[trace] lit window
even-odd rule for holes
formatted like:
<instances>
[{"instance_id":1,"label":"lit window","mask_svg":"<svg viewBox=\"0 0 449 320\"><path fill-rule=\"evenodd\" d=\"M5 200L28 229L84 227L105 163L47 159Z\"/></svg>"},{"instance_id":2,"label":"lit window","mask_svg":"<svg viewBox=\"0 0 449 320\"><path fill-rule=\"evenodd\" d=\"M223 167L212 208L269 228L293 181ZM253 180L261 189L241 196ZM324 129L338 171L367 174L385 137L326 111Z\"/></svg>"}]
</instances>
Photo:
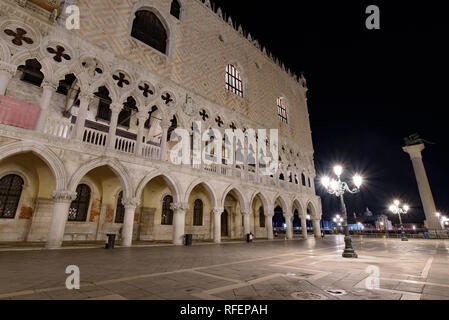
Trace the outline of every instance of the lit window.
<instances>
[{"instance_id":1,"label":"lit window","mask_svg":"<svg viewBox=\"0 0 449 320\"><path fill-rule=\"evenodd\" d=\"M287 124L288 124L288 118L287 109L285 105L284 100L283 98L278 98L277 100L278 112L279 120Z\"/></svg>"},{"instance_id":2,"label":"lit window","mask_svg":"<svg viewBox=\"0 0 449 320\"><path fill-rule=\"evenodd\" d=\"M243 97L243 84L240 72L232 65L228 65L226 68L226 89L241 97Z\"/></svg>"}]
</instances>

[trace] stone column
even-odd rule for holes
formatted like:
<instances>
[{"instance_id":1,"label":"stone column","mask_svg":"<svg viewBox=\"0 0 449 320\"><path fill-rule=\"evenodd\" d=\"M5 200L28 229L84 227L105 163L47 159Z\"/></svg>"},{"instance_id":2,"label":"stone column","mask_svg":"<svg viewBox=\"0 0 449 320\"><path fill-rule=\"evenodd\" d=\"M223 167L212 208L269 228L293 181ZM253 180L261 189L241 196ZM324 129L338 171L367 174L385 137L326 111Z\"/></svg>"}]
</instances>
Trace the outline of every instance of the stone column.
<instances>
[{"instance_id":1,"label":"stone column","mask_svg":"<svg viewBox=\"0 0 449 320\"><path fill-rule=\"evenodd\" d=\"M243 217L244 231L244 236L246 240L246 235L250 233L251 232L250 227L250 213L248 212L241 212Z\"/></svg>"},{"instance_id":2,"label":"stone column","mask_svg":"<svg viewBox=\"0 0 449 320\"><path fill-rule=\"evenodd\" d=\"M17 69L17 67L8 63L0 61L0 95L5 95L9 82L15 74Z\"/></svg>"},{"instance_id":3,"label":"stone column","mask_svg":"<svg viewBox=\"0 0 449 320\"><path fill-rule=\"evenodd\" d=\"M148 112L147 110L143 110L138 112L137 116L139 124L138 126L137 139L136 143L135 154L140 157L143 153L143 141L145 125L145 122L148 118Z\"/></svg>"},{"instance_id":4,"label":"stone column","mask_svg":"<svg viewBox=\"0 0 449 320\"><path fill-rule=\"evenodd\" d=\"M44 132L50 106L50 105L52 94L56 89L56 86L50 82L46 81L44 81L42 85L43 91L40 101L40 110L37 122L35 127L36 131L40 132Z\"/></svg>"},{"instance_id":5,"label":"stone column","mask_svg":"<svg viewBox=\"0 0 449 320\"><path fill-rule=\"evenodd\" d=\"M301 222L302 235L303 239L307 239L308 235L307 230L307 216L300 216Z\"/></svg>"},{"instance_id":6,"label":"stone column","mask_svg":"<svg viewBox=\"0 0 449 320\"><path fill-rule=\"evenodd\" d=\"M134 222L135 212L136 209L139 204L139 200L137 199L131 199L129 200L124 200L123 203L125 208L124 221L121 234L121 245L124 246L129 247L132 245L133 229Z\"/></svg>"},{"instance_id":7,"label":"stone column","mask_svg":"<svg viewBox=\"0 0 449 320\"><path fill-rule=\"evenodd\" d=\"M185 218L186 212L188 209L188 204L186 203L173 203L170 208L174 211L173 228L173 244L176 245L183 245L183 240L185 232Z\"/></svg>"},{"instance_id":8,"label":"stone column","mask_svg":"<svg viewBox=\"0 0 449 320\"><path fill-rule=\"evenodd\" d=\"M167 152L166 148L168 135L168 130L170 126L170 123L166 121L163 121L161 124L162 132L161 143L160 148L161 146L161 161L166 161L167 159Z\"/></svg>"},{"instance_id":9,"label":"stone column","mask_svg":"<svg viewBox=\"0 0 449 320\"><path fill-rule=\"evenodd\" d=\"M83 139L85 124L89 104L92 100L93 96L90 94L83 93L81 92L79 96L80 100L80 104L77 118L75 128L75 134L71 136L78 141L82 141Z\"/></svg>"},{"instance_id":10,"label":"stone column","mask_svg":"<svg viewBox=\"0 0 449 320\"><path fill-rule=\"evenodd\" d=\"M431 190L426 173L423 163L421 151L426 147L423 143L418 145L408 146L403 148L404 151L409 154L412 162L418 186L420 196L422 204L424 209L427 225L429 230L434 230L438 231L443 230L435 214L437 212Z\"/></svg>"},{"instance_id":11,"label":"stone column","mask_svg":"<svg viewBox=\"0 0 449 320\"><path fill-rule=\"evenodd\" d=\"M112 104L110 105L111 113L111 117L108 135L107 140L107 145L109 149L115 149L116 134L117 126L118 116L122 109L122 105L116 104Z\"/></svg>"},{"instance_id":12,"label":"stone column","mask_svg":"<svg viewBox=\"0 0 449 320\"><path fill-rule=\"evenodd\" d=\"M213 209L214 219L214 242L217 243L221 243L221 216L224 211L224 208L215 208Z\"/></svg>"},{"instance_id":13,"label":"stone column","mask_svg":"<svg viewBox=\"0 0 449 320\"><path fill-rule=\"evenodd\" d=\"M63 239L66 224L68 217L69 210L71 202L76 199L76 192L72 192L65 190L55 190L52 194L54 204L53 205L53 212L50 226L47 238L46 249L57 249L61 247Z\"/></svg>"},{"instance_id":14,"label":"stone column","mask_svg":"<svg viewBox=\"0 0 449 320\"><path fill-rule=\"evenodd\" d=\"M288 240L292 240L293 238L293 215L285 215L285 219L287 227L286 234Z\"/></svg>"},{"instance_id":15,"label":"stone column","mask_svg":"<svg viewBox=\"0 0 449 320\"><path fill-rule=\"evenodd\" d=\"M273 221L274 211L274 207L268 207L266 208L267 212L265 215L267 232L267 237L269 240L273 240L274 239L273 230Z\"/></svg>"},{"instance_id":16,"label":"stone column","mask_svg":"<svg viewBox=\"0 0 449 320\"><path fill-rule=\"evenodd\" d=\"M313 225L314 235L316 239L321 238L321 232L320 219L314 218L313 221Z\"/></svg>"}]
</instances>

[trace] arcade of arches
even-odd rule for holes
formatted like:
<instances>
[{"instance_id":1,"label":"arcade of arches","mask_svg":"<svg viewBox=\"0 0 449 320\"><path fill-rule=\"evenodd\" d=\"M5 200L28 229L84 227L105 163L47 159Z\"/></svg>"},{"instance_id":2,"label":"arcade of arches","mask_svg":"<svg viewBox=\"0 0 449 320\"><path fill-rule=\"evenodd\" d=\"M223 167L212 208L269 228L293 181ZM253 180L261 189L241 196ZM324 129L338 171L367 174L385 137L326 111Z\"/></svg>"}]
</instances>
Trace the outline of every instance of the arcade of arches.
<instances>
[{"instance_id":1,"label":"arcade of arches","mask_svg":"<svg viewBox=\"0 0 449 320\"><path fill-rule=\"evenodd\" d=\"M153 171L137 171L135 176L121 162L99 158L90 161L80 162L73 166L68 153L66 159L59 159L55 154L43 147L30 146L22 143L14 143L6 146L16 145L17 152L4 152L5 156L0 156L0 241L26 241L47 242L47 248L59 248L63 241L95 241L104 240L107 234L117 234L122 245L130 246L133 240L150 241L170 241L178 245L183 244L184 234L192 234L194 240L221 242L222 239L243 239L250 231L257 238L273 239L273 222L276 208L281 208L281 213L287 225L286 237L293 239L293 221L295 214L300 217L302 225L306 226L306 214L310 214L314 220L315 235L320 236L319 217L314 209L317 205L313 200L289 199L273 194L271 190L257 192L242 186L229 186L224 180L212 185L204 179L180 177L166 173L158 174ZM307 228L303 228L302 236L307 238Z\"/></svg>"}]
</instances>

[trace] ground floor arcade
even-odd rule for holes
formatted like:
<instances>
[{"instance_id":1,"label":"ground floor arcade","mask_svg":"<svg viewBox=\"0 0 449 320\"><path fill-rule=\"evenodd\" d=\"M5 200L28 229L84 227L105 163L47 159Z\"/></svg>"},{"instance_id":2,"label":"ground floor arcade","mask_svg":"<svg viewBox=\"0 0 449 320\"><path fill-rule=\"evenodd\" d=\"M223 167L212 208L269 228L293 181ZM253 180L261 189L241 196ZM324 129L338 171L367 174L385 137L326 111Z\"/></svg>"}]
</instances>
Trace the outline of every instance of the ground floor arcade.
<instances>
[{"instance_id":1,"label":"ground floor arcade","mask_svg":"<svg viewBox=\"0 0 449 320\"><path fill-rule=\"evenodd\" d=\"M178 245L183 244L184 234L192 234L194 240L212 240L217 243L225 239L243 239L250 231L257 238L273 239L273 218L276 212L281 214L285 222L287 239L293 239L293 218L300 219L302 226L307 226L307 218L314 227L315 236L320 237L320 205L318 197L308 194L281 194L267 187L246 185L239 181L217 177L196 176L182 170L178 173L156 164L154 168L127 163L113 157L81 155L69 150L50 149L40 144L21 142L10 142L0 147L0 241L15 241L46 242L46 248L59 248L63 241L89 241L104 240L107 234L117 234L122 245L130 246L133 240L148 241L168 240ZM303 228L303 237L307 239L307 228Z\"/></svg>"}]
</instances>

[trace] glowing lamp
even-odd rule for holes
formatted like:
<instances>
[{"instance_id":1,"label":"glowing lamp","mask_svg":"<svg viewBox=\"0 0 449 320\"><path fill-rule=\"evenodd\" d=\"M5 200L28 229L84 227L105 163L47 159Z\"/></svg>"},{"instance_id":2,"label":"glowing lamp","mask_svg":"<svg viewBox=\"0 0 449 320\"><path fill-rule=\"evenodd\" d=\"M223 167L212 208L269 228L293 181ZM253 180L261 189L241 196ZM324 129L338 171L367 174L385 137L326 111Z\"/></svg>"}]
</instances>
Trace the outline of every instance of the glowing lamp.
<instances>
[{"instance_id":1,"label":"glowing lamp","mask_svg":"<svg viewBox=\"0 0 449 320\"><path fill-rule=\"evenodd\" d=\"M334 167L334 172L339 178L341 175L343 170L342 166L338 165Z\"/></svg>"},{"instance_id":2,"label":"glowing lamp","mask_svg":"<svg viewBox=\"0 0 449 320\"><path fill-rule=\"evenodd\" d=\"M362 184L363 179L362 178L360 175L355 175L353 178L354 184L358 189Z\"/></svg>"}]
</instances>

